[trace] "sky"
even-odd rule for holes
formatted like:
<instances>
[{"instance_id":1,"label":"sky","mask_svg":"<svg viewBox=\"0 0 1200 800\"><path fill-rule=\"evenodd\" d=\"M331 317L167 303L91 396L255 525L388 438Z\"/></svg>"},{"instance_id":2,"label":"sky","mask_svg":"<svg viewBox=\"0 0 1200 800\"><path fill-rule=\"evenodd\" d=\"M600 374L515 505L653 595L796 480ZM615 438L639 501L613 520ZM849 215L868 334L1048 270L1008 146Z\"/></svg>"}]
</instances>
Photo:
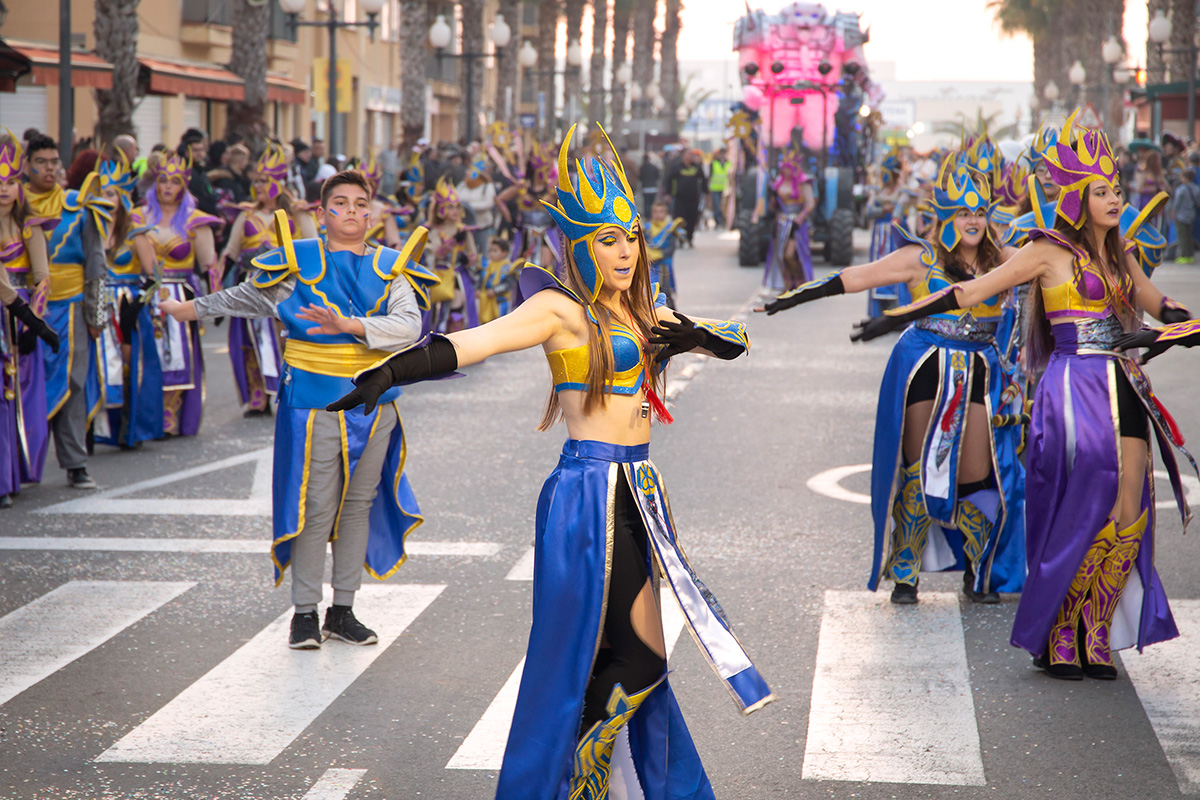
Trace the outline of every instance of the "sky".
<instances>
[{"instance_id":1,"label":"sky","mask_svg":"<svg viewBox=\"0 0 1200 800\"><path fill-rule=\"evenodd\" d=\"M1026 37L1007 37L999 32L986 0L849 0L825 3L826 9L862 13L863 28L870 27L871 41L864 47L868 61L895 63L897 81L943 81L952 77L961 80L1032 81L1032 45ZM685 0L678 51L680 60L711 60L731 51L733 21L745 13L743 0ZM1126 9L1124 24L1130 64L1144 63L1146 20L1146 3L1132 2ZM784 0L751 1L750 6L774 13L784 5ZM938 33L954 31L954 37L937 40Z\"/></svg>"}]
</instances>

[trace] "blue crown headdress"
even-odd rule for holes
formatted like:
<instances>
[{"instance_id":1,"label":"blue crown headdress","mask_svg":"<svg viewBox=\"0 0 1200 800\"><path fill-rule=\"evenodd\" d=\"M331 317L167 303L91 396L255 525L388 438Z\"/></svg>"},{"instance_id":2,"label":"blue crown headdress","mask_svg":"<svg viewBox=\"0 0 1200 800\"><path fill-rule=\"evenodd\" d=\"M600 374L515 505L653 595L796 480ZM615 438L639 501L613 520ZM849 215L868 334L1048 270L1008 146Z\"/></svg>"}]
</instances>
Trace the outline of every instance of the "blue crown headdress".
<instances>
[{"instance_id":1,"label":"blue crown headdress","mask_svg":"<svg viewBox=\"0 0 1200 800\"><path fill-rule=\"evenodd\" d=\"M101 163L97 166L101 191L107 188L112 188L116 190L125 209L130 210L132 202L132 192L137 183L138 177L136 172L132 170L127 157L120 148L114 148L115 156Z\"/></svg>"},{"instance_id":2,"label":"blue crown headdress","mask_svg":"<svg viewBox=\"0 0 1200 800\"><path fill-rule=\"evenodd\" d=\"M938 240L947 251L952 251L961 240L961 235L954 223L954 219L959 211L964 209L975 215L985 217L988 237L992 236L990 217L992 206L990 186L986 177L965 166L958 157L950 156L943 163L931 204L938 222Z\"/></svg>"},{"instance_id":3,"label":"blue crown headdress","mask_svg":"<svg viewBox=\"0 0 1200 800\"><path fill-rule=\"evenodd\" d=\"M588 291L587 301L595 301L602 284L602 278L595 262L593 245L596 234L604 227L615 225L630 233L639 218L632 191L619 157L604 131L600 129L614 154L612 165L596 157L577 161L578 189L572 184L568 168L568 153L575 128L574 124L561 144L558 157L557 206L541 200L570 246L574 262Z\"/></svg>"},{"instance_id":4,"label":"blue crown headdress","mask_svg":"<svg viewBox=\"0 0 1200 800\"><path fill-rule=\"evenodd\" d=\"M899 176L902 169L902 165L899 147L893 146L887 153L880 163L880 174L881 182L886 186L894 182Z\"/></svg>"},{"instance_id":5,"label":"blue crown headdress","mask_svg":"<svg viewBox=\"0 0 1200 800\"><path fill-rule=\"evenodd\" d=\"M1048 151L1055 147L1059 138L1059 130L1053 127L1049 128L1039 127L1030 146L1026 155L1030 163L1031 173L1043 161Z\"/></svg>"}]
</instances>

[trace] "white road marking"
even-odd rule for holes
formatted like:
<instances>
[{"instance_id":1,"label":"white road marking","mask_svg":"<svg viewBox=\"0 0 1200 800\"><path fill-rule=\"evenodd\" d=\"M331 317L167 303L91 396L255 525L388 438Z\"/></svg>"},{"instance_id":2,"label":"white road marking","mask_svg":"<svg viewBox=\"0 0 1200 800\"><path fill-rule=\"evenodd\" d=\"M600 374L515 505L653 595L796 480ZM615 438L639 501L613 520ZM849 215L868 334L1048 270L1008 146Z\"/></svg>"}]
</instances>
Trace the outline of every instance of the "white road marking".
<instances>
[{"instance_id":1,"label":"white road marking","mask_svg":"<svg viewBox=\"0 0 1200 800\"><path fill-rule=\"evenodd\" d=\"M263 448L121 487L89 494L85 497L33 510L37 514L110 514L186 516L271 516L271 485L273 453L271 448ZM129 498L128 495L183 481L246 463L255 463L255 470L249 497L237 498Z\"/></svg>"},{"instance_id":2,"label":"white road marking","mask_svg":"<svg viewBox=\"0 0 1200 800\"><path fill-rule=\"evenodd\" d=\"M0 705L101 645L131 625L194 586L195 582L73 581L59 587L0 619Z\"/></svg>"},{"instance_id":3,"label":"white road marking","mask_svg":"<svg viewBox=\"0 0 1200 800\"><path fill-rule=\"evenodd\" d=\"M0 537L0 550L34 550L150 552L264 554L269 553L271 542L263 540L223 539L174 539L95 537ZM462 542L409 541L404 545L408 555L481 557L496 556L503 548L502 544L482 542Z\"/></svg>"},{"instance_id":4,"label":"white road marking","mask_svg":"<svg viewBox=\"0 0 1200 800\"><path fill-rule=\"evenodd\" d=\"M832 468L811 477L805 485L812 491L831 498L859 504L870 504L871 500L869 495L851 491L844 488L840 485L841 481L850 476L864 472L868 472L873 468L870 463Z\"/></svg>"},{"instance_id":5,"label":"white road marking","mask_svg":"<svg viewBox=\"0 0 1200 800\"><path fill-rule=\"evenodd\" d=\"M355 614L379 632L378 645L357 647L330 640L318 651L294 651L286 646L292 611L288 610L262 631L98 757L99 762L169 763L268 764L291 744L333 701L347 689L444 590L446 585L387 585L364 588L356 597Z\"/></svg>"},{"instance_id":6,"label":"white road marking","mask_svg":"<svg viewBox=\"0 0 1200 800\"><path fill-rule=\"evenodd\" d=\"M1190 506L1200 507L1200 481L1195 476L1181 473L1180 477L1182 487L1184 491L1184 500ZM1164 498L1156 501L1156 508L1163 509L1171 509L1176 508L1176 501L1172 492L1168 487L1165 492L1159 490L1158 495ZM1153 476L1165 483L1169 482L1169 473L1164 470L1155 470Z\"/></svg>"},{"instance_id":7,"label":"white road marking","mask_svg":"<svg viewBox=\"0 0 1200 800\"><path fill-rule=\"evenodd\" d=\"M1175 774L1182 793L1186 795L1200 795L1200 660L1195 655L1200 642L1200 599L1183 599L1170 602L1180 634L1179 638L1150 646L1141 654L1131 650L1121 652L1121 660L1135 688L1165 755Z\"/></svg>"},{"instance_id":8,"label":"white road marking","mask_svg":"<svg viewBox=\"0 0 1200 800\"><path fill-rule=\"evenodd\" d=\"M525 661L523 657L519 663L447 765L446 769L466 769L499 770L502 764L503 756L510 730ZM681 609L668 588L662 587L661 598L664 638L668 660L672 653L685 621Z\"/></svg>"},{"instance_id":9,"label":"white road marking","mask_svg":"<svg viewBox=\"0 0 1200 800\"><path fill-rule=\"evenodd\" d=\"M366 769L346 769L330 768L322 776L300 800L343 800L366 773Z\"/></svg>"},{"instance_id":10,"label":"white road marking","mask_svg":"<svg viewBox=\"0 0 1200 800\"><path fill-rule=\"evenodd\" d=\"M516 581L532 581L534 568L534 547L531 546L521 557L505 576L505 580Z\"/></svg>"},{"instance_id":11,"label":"white road marking","mask_svg":"<svg viewBox=\"0 0 1200 800\"><path fill-rule=\"evenodd\" d=\"M827 590L820 634L802 773L802 779L983 786L985 780L957 596L953 593L922 593L920 606L911 608L889 604L886 594Z\"/></svg>"}]
</instances>

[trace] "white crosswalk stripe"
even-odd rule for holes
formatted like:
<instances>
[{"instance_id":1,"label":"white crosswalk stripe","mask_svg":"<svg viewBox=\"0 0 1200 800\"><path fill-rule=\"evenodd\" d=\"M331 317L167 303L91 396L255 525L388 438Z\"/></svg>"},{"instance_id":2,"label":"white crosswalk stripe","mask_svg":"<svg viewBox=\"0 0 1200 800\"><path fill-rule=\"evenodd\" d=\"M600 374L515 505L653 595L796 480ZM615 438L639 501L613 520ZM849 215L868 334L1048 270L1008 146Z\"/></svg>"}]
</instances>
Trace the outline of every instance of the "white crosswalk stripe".
<instances>
[{"instance_id":1,"label":"white crosswalk stripe","mask_svg":"<svg viewBox=\"0 0 1200 800\"><path fill-rule=\"evenodd\" d=\"M272 542L261 539L212 539L117 537L0 537L0 550L50 550L116 552L144 552L266 554L270 552ZM406 541L405 550L409 556L446 556L485 557L497 555L503 548L502 544L487 542L436 541Z\"/></svg>"},{"instance_id":2,"label":"white crosswalk stripe","mask_svg":"<svg viewBox=\"0 0 1200 800\"><path fill-rule=\"evenodd\" d=\"M192 582L110 581L72 581L59 587L0 619L0 705L101 645L128 627L194 586Z\"/></svg>"},{"instance_id":3,"label":"white crosswalk stripe","mask_svg":"<svg viewBox=\"0 0 1200 800\"><path fill-rule=\"evenodd\" d=\"M892 606L884 593L826 591L802 771L804 779L929 784L986 785L957 597L954 593L922 593L920 607Z\"/></svg>"},{"instance_id":4,"label":"white crosswalk stripe","mask_svg":"<svg viewBox=\"0 0 1200 800\"><path fill-rule=\"evenodd\" d=\"M1162 748L1176 776L1182 793L1189 795L1200 795L1200 660L1197 656L1197 649L1200 645L1200 599L1171 600L1171 605L1180 633L1179 638L1147 648L1139 655L1135 650L1123 651L1121 660L1136 690Z\"/></svg>"},{"instance_id":5,"label":"white crosswalk stripe","mask_svg":"<svg viewBox=\"0 0 1200 800\"><path fill-rule=\"evenodd\" d=\"M313 787L303 796L300 800L343 800L358 783L367 771L363 769L346 769L332 768L327 770Z\"/></svg>"},{"instance_id":6,"label":"white crosswalk stripe","mask_svg":"<svg viewBox=\"0 0 1200 800\"><path fill-rule=\"evenodd\" d=\"M329 641L320 651L295 651L285 647L292 611L288 611L101 755L98 762L268 764L369 667L380 654L443 592L445 585L384 585L363 588L356 597L355 613L365 619L387 621L379 626L379 644L360 648Z\"/></svg>"},{"instance_id":7,"label":"white crosswalk stripe","mask_svg":"<svg viewBox=\"0 0 1200 800\"><path fill-rule=\"evenodd\" d=\"M498 770L501 766L516 704L517 696L525 662L524 657L514 670L488 707L479 721L448 763L446 769L469 769ZM685 623L682 611L668 588L664 587L661 592L664 640L669 659Z\"/></svg>"}]
</instances>

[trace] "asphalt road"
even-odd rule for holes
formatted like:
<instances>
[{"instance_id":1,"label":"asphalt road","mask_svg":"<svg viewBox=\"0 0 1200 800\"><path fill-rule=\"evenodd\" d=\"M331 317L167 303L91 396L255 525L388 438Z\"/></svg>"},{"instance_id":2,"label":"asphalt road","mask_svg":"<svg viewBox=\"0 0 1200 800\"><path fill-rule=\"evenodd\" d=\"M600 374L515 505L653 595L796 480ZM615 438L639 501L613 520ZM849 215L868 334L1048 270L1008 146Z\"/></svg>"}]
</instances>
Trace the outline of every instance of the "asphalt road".
<instances>
[{"instance_id":1,"label":"asphalt road","mask_svg":"<svg viewBox=\"0 0 1200 800\"><path fill-rule=\"evenodd\" d=\"M208 411L200 437L150 443L133 454L100 447L89 467L103 489L84 503L51 462L44 485L27 488L0 520L0 796L3 800L187 798L488 798L495 789L497 747L503 748L505 685L523 657L529 622L531 582L522 578L539 487L555 463L565 431L535 432L548 391L548 369L537 351L502 357L468 370L467 379L412 387L402 400L410 480L428 520L410 539L423 545L391 580L363 591L359 616L390 640L369 653L330 642L318 653L287 651L284 632L268 627L289 613L287 583L276 589L262 544L271 534L263 504L274 421L240 417L220 327L207 331ZM871 535L865 471L851 472L824 494L807 487L814 475L869 463L878 386L893 339L854 346L847 334L866 309L864 297L837 297L774 317L748 315L753 348L748 358L675 368L675 424L655 429L652 456L666 478L680 535L699 575L715 591L778 701L743 719L686 634L671 655L672 683L719 798L1170 798L1200 789L1200 662L1186 646L1200 643L1200 545L1166 509L1158 525L1157 564L1186 635L1163 663L1139 661L1116 682L1059 683L1043 677L1008 640L1016 597L989 608L960 599L958 573L923 577L921 606L899 609L865 592ZM736 267L736 240L706 232L677 257L681 311L710 318L745 313L758 291L760 272ZM1165 354L1148 368L1158 394L1185 433L1200 437L1200 371L1194 350ZM1167 265L1156 276L1163 291L1200 310L1200 267Z\"/></svg>"}]
</instances>

